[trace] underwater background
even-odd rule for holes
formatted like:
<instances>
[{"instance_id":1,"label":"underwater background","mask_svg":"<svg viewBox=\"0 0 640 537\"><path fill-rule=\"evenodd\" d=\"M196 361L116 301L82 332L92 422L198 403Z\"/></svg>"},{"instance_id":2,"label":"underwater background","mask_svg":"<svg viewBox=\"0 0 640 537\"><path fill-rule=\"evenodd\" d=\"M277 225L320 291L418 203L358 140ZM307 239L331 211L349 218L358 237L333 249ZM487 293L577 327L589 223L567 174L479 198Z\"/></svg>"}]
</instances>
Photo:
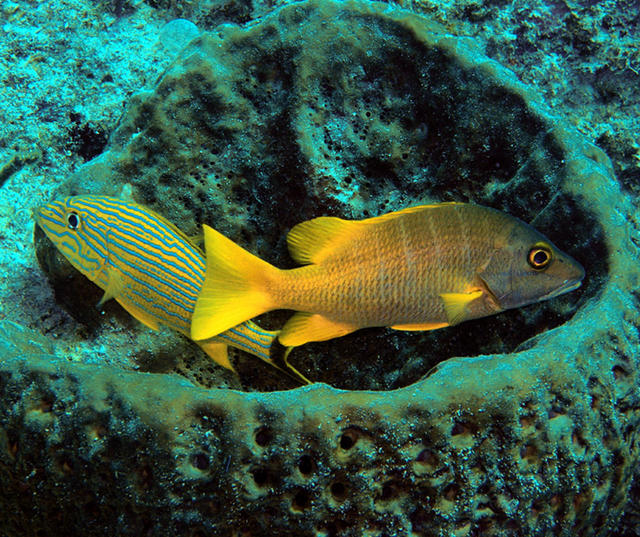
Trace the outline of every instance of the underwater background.
<instances>
[{"instance_id":1,"label":"underwater background","mask_svg":"<svg viewBox=\"0 0 640 537\"><path fill-rule=\"evenodd\" d=\"M640 276L640 7L637 1L482 1L374 3L313 0L297 3L145 0L22 2L1 0L0 19L0 536L98 535L396 536L640 535L638 469ZM368 329L340 338L295 349L290 361L317 384L303 387L247 353L231 353L237 375L214 364L192 341L169 330L151 331L112 301L96 308L104 292L75 270L34 224L32 211L55 197L89 193L109 195L147 205L194 238L206 222L276 266L294 267L286 249L285 234L295 224L324 214L359 219L423 203L462 201L492 206L529 222L586 267L582 288L553 300L431 333ZM289 315L278 311L259 318L263 327L277 330Z\"/></svg>"}]
</instances>

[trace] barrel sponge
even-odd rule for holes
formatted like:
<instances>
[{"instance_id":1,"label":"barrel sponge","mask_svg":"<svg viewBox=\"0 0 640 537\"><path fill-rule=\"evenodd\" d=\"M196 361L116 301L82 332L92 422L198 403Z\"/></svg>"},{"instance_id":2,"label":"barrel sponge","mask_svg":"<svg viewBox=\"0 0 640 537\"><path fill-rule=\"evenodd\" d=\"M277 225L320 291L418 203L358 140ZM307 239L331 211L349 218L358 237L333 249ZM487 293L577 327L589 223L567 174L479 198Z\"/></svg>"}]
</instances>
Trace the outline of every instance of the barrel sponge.
<instances>
[{"instance_id":1,"label":"barrel sponge","mask_svg":"<svg viewBox=\"0 0 640 537\"><path fill-rule=\"evenodd\" d=\"M365 330L321 344L311 344L292 352L291 361L308 377L347 389L393 389L413 383L438 362L450 357L509 352L540 332L558 326L597 291L606 268L606 248L600 223L590 205L577 202L581 194L570 190L572 152L584 155L580 147L573 148L535 93L518 82L512 73L480 53L469 38L454 37L423 17L371 3L311 1L287 6L249 26L224 25L193 40L151 90L134 95L104 154L79 170L60 194L94 192L118 195L126 187L137 201L148 204L191 235L197 235L205 222L269 261L286 268L292 264L285 247L286 232L298 222L321 215L361 218L422 203L441 201L470 201L498 208L533 224L589 269L582 294L573 293L542 304L469 323L456 329L411 334L381 330ZM259 388L269 366L242 359L236 364L243 378ZM275 313L264 320L270 328L282 326L287 316ZM356 349L367 359L342 359ZM73 288L67 281L59 296ZM144 354L144 342L132 354ZM76 296L61 301L78 304Z\"/></svg>"},{"instance_id":2,"label":"barrel sponge","mask_svg":"<svg viewBox=\"0 0 640 537\"><path fill-rule=\"evenodd\" d=\"M582 290L560 301L491 319L491 324L465 323L452 335L394 333L377 330L298 351L319 367L313 371L328 382L287 391L255 392L199 388L178 375L142 373L56 360L44 352L25 352L0 361L0 507L0 534L47 535L53 522L64 535L164 535L485 537L618 535L621 516L640 500L633 480L639 460L640 393L638 387L640 272L640 214L615 180L607 157L551 112L507 70L479 53L468 39L452 36L416 15L368 3L311 0L287 5L248 27L225 26L192 42L152 90L133 98L105 153L79 171L65 187L67 194L98 187L107 194L130 182L137 196L191 233L205 220L271 260L285 260L283 237L290 224L318 214L358 217L433 199L469 200L497 206L534 224L584 264L588 275Z\"/></svg>"}]
</instances>

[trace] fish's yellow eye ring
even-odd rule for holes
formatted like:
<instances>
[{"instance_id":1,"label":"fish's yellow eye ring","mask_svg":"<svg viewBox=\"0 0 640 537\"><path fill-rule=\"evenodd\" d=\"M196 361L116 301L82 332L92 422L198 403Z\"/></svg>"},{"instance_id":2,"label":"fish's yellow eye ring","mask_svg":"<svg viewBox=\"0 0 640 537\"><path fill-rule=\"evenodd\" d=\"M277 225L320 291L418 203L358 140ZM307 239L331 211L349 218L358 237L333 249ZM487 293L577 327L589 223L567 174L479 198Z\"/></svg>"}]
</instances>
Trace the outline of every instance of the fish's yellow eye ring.
<instances>
[{"instance_id":1,"label":"fish's yellow eye ring","mask_svg":"<svg viewBox=\"0 0 640 537\"><path fill-rule=\"evenodd\" d=\"M548 266L552 259L552 253L550 249L544 245L535 245L529 250L527 258L529 264L533 269L538 270L544 270Z\"/></svg>"},{"instance_id":2,"label":"fish's yellow eye ring","mask_svg":"<svg viewBox=\"0 0 640 537\"><path fill-rule=\"evenodd\" d=\"M80 217L77 213L73 212L71 212L66 215L67 222L69 229L73 230L77 230L80 226Z\"/></svg>"}]
</instances>

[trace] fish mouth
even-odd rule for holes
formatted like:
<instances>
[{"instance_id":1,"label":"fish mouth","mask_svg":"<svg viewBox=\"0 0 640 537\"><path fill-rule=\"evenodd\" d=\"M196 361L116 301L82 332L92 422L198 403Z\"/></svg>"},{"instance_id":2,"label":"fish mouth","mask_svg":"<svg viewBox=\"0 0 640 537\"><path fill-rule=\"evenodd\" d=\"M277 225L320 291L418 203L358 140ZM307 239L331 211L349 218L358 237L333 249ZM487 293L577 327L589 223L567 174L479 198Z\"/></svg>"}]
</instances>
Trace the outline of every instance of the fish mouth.
<instances>
[{"instance_id":1,"label":"fish mouth","mask_svg":"<svg viewBox=\"0 0 640 537\"><path fill-rule=\"evenodd\" d=\"M573 279L567 280L559 287L555 289L549 293L541 297L540 300L545 300L553 298L565 293L572 291L580 287L582 282L582 278L577 279Z\"/></svg>"},{"instance_id":2,"label":"fish mouth","mask_svg":"<svg viewBox=\"0 0 640 537\"><path fill-rule=\"evenodd\" d=\"M31 216L38 224L40 221L40 219L43 207L39 206L40 207L35 207L31 209Z\"/></svg>"}]
</instances>

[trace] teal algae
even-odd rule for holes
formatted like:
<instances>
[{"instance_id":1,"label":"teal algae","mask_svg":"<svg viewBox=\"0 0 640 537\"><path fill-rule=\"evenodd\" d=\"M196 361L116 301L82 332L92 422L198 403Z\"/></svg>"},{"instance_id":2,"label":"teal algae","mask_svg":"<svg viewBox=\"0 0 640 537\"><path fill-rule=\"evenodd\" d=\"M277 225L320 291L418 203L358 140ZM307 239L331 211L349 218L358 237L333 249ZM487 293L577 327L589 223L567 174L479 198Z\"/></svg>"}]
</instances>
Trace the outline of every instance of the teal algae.
<instances>
[{"instance_id":1,"label":"teal algae","mask_svg":"<svg viewBox=\"0 0 640 537\"><path fill-rule=\"evenodd\" d=\"M456 336L426 335L422 345L439 345L438 354L424 359L425 347L412 346L411 336L369 332L340 346L311 350L309 359L329 381L347 376L350 388L393 388L393 371L408 361L416 366L401 385L438 364L427 376L399 390L345 391L323 384L283 392L253 393L195 387L179 377L76 364L29 353L0 363L0 479L0 508L15 515L2 521L4 534L24 536L46 530L53 518L66 535L143 535L405 535L420 536L615 535L638 464L639 231L637 210L616 182L607 156L565 124L507 70L480 54L469 39L452 36L418 16L373 4L310 1L285 6L247 28L226 26L193 42L150 92L135 97L104 154L81 169L63 189L64 194L89 190L128 195L151 205L192 234L204 220L273 261L285 261L282 237L292 222L320 214L363 216L407 204L449 197L492 204L531 222L585 265L588 276L582 295L475 326L470 323L458 327L467 344L456 347ZM375 352L391 361L388 371L376 363Z\"/></svg>"}]
</instances>

